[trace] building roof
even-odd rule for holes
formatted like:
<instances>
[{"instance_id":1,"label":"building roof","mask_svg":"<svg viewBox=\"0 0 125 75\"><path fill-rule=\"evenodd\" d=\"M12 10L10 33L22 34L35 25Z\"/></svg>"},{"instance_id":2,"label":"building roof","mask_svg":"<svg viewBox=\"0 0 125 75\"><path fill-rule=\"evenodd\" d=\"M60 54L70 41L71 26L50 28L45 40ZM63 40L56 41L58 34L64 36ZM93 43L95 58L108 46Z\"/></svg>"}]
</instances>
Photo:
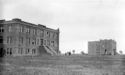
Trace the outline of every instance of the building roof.
<instances>
[{"instance_id":1,"label":"building roof","mask_svg":"<svg viewBox=\"0 0 125 75\"><path fill-rule=\"evenodd\" d=\"M8 21L4 20L6 19L0 20L0 24L5 24L18 23L27 25L35 27L42 29L46 29L46 30L55 32L59 32L59 29L54 29L44 26L46 25L39 24L35 24L23 21L22 20L18 18L14 18L14 19Z\"/></svg>"}]
</instances>

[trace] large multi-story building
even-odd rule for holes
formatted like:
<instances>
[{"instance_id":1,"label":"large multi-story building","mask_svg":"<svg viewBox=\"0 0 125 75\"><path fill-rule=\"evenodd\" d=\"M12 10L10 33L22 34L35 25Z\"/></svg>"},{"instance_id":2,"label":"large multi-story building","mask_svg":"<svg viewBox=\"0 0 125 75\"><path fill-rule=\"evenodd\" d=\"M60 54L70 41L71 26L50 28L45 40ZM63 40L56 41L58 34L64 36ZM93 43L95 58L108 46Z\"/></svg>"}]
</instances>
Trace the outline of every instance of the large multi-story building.
<instances>
[{"instance_id":1,"label":"large multi-story building","mask_svg":"<svg viewBox=\"0 0 125 75\"><path fill-rule=\"evenodd\" d=\"M105 40L96 41L92 41L88 42L88 54L91 55L116 55L116 42L115 41L110 39L108 40L105 39Z\"/></svg>"},{"instance_id":2,"label":"large multi-story building","mask_svg":"<svg viewBox=\"0 0 125 75\"><path fill-rule=\"evenodd\" d=\"M1 54L0 56L11 56L9 55L14 56L35 56L44 54L57 55L59 52L59 29L55 30L57 29L52 29L40 24L36 25L36 24L29 23L21 20L21 19L16 18L8 21L4 20L0 20L0 54Z\"/></svg>"}]
</instances>

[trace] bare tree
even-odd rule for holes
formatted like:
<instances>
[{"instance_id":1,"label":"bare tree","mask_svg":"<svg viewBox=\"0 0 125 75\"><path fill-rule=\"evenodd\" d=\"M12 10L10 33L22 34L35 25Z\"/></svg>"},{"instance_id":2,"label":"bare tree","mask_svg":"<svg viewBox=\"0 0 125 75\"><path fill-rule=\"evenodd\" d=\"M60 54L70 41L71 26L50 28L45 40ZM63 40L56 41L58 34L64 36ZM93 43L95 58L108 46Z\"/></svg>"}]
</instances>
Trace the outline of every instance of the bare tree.
<instances>
[{"instance_id":1,"label":"bare tree","mask_svg":"<svg viewBox=\"0 0 125 75\"><path fill-rule=\"evenodd\" d=\"M119 51L120 54L123 54L123 51Z\"/></svg>"},{"instance_id":2,"label":"bare tree","mask_svg":"<svg viewBox=\"0 0 125 75\"><path fill-rule=\"evenodd\" d=\"M75 50L72 50L73 54L75 54Z\"/></svg>"}]
</instances>

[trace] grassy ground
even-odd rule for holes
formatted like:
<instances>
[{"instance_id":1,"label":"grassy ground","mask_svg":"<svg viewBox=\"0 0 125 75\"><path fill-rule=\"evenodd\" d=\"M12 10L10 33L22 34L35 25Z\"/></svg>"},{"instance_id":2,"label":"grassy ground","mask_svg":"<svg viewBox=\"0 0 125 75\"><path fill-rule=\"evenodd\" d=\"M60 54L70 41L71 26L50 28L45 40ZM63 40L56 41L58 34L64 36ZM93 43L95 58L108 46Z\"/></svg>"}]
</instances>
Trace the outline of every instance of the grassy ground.
<instances>
[{"instance_id":1,"label":"grassy ground","mask_svg":"<svg viewBox=\"0 0 125 75\"><path fill-rule=\"evenodd\" d=\"M69 56L50 56L32 57L7 57L0 59L3 61L0 64L1 70L0 75L125 75L124 70L125 64L125 57L123 56L96 56L78 55L73 55Z\"/></svg>"}]
</instances>

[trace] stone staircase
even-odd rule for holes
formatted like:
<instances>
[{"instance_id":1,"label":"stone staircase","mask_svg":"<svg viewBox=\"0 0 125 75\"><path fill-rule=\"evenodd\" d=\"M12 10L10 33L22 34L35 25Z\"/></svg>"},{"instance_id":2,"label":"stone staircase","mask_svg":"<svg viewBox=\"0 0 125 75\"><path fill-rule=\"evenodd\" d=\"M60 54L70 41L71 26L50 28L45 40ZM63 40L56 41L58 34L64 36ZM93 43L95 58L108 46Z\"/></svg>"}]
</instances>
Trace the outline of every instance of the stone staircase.
<instances>
[{"instance_id":1,"label":"stone staircase","mask_svg":"<svg viewBox=\"0 0 125 75\"><path fill-rule=\"evenodd\" d=\"M54 55L57 55L57 53L52 47L48 46L45 46L52 52L53 52Z\"/></svg>"},{"instance_id":2,"label":"stone staircase","mask_svg":"<svg viewBox=\"0 0 125 75\"><path fill-rule=\"evenodd\" d=\"M38 51L39 49L39 54L41 55L46 54L47 55L51 55L51 52L43 46L39 46Z\"/></svg>"},{"instance_id":3,"label":"stone staircase","mask_svg":"<svg viewBox=\"0 0 125 75\"><path fill-rule=\"evenodd\" d=\"M46 54L53 55L57 55L56 51L53 51L55 50L48 46L39 46L39 50L40 54Z\"/></svg>"}]
</instances>

